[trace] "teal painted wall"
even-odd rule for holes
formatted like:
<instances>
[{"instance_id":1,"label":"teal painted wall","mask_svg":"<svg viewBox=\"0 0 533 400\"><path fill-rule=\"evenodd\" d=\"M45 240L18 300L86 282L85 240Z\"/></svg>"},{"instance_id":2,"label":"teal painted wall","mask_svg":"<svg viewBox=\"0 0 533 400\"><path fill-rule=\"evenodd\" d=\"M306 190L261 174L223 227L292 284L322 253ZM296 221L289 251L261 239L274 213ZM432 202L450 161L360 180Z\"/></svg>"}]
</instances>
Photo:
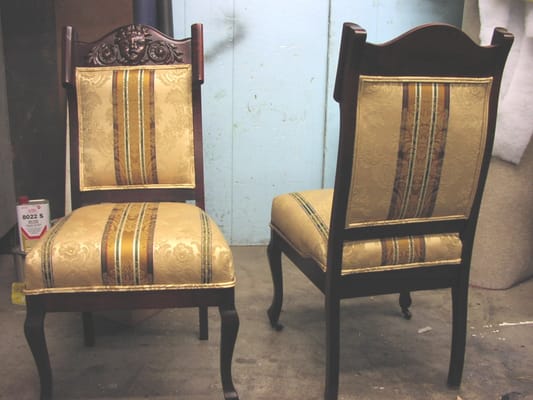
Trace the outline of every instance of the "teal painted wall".
<instances>
[{"instance_id":1,"label":"teal painted wall","mask_svg":"<svg viewBox=\"0 0 533 400\"><path fill-rule=\"evenodd\" d=\"M333 186L338 136L338 108L332 97L342 23L346 21L358 23L367 30L369 42L386 41L419 24L430 22L445 22L461 26L464 0L321 0L262 1L256 0L173 0L174 33L176 37L189 36L192 22L204 23L205 81L203 88L203 113L206 202L207 211L217 221L231 244L259 244L268 242L271 199L277 195L286 192Z\"/></svg>"}]
</instances>

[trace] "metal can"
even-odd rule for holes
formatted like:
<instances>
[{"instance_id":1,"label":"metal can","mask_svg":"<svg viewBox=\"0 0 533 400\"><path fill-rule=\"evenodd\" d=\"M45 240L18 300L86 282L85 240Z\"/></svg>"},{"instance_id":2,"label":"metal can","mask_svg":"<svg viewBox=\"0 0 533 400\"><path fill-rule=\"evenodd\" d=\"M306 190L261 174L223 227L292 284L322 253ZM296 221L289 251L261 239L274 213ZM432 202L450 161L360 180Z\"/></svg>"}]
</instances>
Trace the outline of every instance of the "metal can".
<instances>
[{"instance_id":1,"label":"metal can","mask_svg":"<svg viewBox=\"0 0 533 400\"><path fill-rule=\"evenodd\" d=\"M29 200L25 195L18 198L17 212L18 226L21 251L28 253L37 240L41 238L50 228L50 209L48 200L44 199Z\"/></svg>"}]
</instances>

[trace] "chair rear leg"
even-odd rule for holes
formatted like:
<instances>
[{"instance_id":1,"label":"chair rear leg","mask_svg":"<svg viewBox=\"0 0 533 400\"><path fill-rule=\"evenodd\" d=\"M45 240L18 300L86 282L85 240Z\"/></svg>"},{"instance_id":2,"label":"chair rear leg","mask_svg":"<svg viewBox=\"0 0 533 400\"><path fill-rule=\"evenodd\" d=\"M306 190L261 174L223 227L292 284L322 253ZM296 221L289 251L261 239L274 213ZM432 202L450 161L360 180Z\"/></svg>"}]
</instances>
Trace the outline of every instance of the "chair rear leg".
<instances>
[{"instance_id":1,"label":"chair rear leg","mask_svg":"<svg viewBox=\"0 0 533 400\"><path fill-rule=\"evenodd\" d=\"M237 400L239 398L233 383L231 370L232 366L232 358L239 327L239 318L234 306L235 305L225 305L219 307L221 318L221 331L220 366L222 383L225 400Z\"/></svg>"},{"instance_id":2,"label":"chair rear leg","mask_svg":"<svg viewBox=\"0 0 533 400\"><path fill-rule=\"evenodd\" d=\"M411 300L410 292L406 291L405 292L401 292L399 298L399 302L401 309L403 315L405 319L409 320L412 318L412 314L409 309L412 303L412 298Z\"/></svg>"},{"instance_id":3,"label":"chair rear leg","mask_svg":"<svg viewBox=\"0 0 533 400\"><path fill-rule=\"evenodd\" d=\"M93 317L91 312L82 312L82 320L83 326L84 342L85 346L89 347L93 347L95 343L94 326L93 321Z\"/></svg>"},{"instance_id":4,"label":"chair rear leg","mask_svg":"<svg viewBox=\"0 0 533 400\"><path fill-rule=\"evenodd\" d=\"M199 309L199 339L202 340L208 340L208 307L206 306L200 306Z\"/></svg>"},{"instance_id":5,"label":"chair rear leg","mask_svg":"<svg viewBox=\"0 0 533 400\"><path fill-rule=\"evenodd\" d=\"M452 288L452 336L451 353L447 385L453 387L459 387L461 383L464 364L465 349L466 343L467 316L468 298L468 283L462 283L457 286Z\"/></svg>"},{"instance_id":6,"label":"chair rear leg","mask_svg":"<svg viewBox=\"0 0 533 400\"><path fill-rule=\"evenodd\" d=\"M339 380L340 345L340 300L330 295L326 295L326 372L325 395L325 400L337 400L338 396Z\"/></svg>"},{"instance_id":7,"label":"chair rear leg","mask_svg":"<svg viewBox=\"0 0 533 400\"><path fill-rule=\"evenodd\" d=\"M283 280L281 262L281 249L277 246L273 236L267 248L267 254L273 282L273 298L272 303L267 312L271 326L275 329L279 331L283 329L283 325L279 324L279 317L281 312L283 299Z\"/></svg>"},{"instance_id":8,"label":"chair rear leg","mask_svg":"<svg viewBox=\"0 0 533 400\"><path fill-rule=\"evenodd\" d=\"M27 341L35 361L38 371L40 382L40 400L50 400L52 397L52 377L50 364L44 332L44 326L45 312L39 303L35 302L27 295L27 312L24 326L24 330Z\"/></svg>"}]
</instances>

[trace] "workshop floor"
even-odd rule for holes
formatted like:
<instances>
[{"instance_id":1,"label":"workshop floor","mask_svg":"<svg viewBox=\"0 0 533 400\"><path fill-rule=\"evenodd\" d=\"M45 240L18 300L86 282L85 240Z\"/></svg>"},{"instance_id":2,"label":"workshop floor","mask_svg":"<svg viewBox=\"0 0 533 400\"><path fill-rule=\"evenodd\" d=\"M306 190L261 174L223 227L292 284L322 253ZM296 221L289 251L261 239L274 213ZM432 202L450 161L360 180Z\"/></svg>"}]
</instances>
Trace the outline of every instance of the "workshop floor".
<instances>
[{"instance_id":1,"label":"workshop floor","mask_svg":"<svg viewBox=\"0 0 533 400\"><path fill-rule=\"evenodd\" d=\"M412 320L406 321L401 317L396 296L382 296L349 300L342 303L340 399L501 400L533 400L533 279L505 291L493 291L471 288L466 358L462 387L458 390L449 389L446 384L450 345L450 293L446 290L413 293ZM54 399L175 399L202 400L222 398L218 367L219 319L217 309L210 309L210 340L197 340L198 322L195 308L159 311L97 315L95 319L96 345L91 348L83 347L80 314L48 314L45 326L54 379ZM280 333L271 329L266 316L272 293L271 280L264 247L233 247L238 280L236 299L241 325L234 356L233 375L241 400L307 400L323 398L324 380L324 326L323 297L295 267L285 260L285 301L281 319L285 327ZM11 304L11 283L17 279L12 257L4 254L0 259L0 399L19 400L38 399L39 383L36 369L23 335L25 307Z\"/></svg>"}]
</instances>

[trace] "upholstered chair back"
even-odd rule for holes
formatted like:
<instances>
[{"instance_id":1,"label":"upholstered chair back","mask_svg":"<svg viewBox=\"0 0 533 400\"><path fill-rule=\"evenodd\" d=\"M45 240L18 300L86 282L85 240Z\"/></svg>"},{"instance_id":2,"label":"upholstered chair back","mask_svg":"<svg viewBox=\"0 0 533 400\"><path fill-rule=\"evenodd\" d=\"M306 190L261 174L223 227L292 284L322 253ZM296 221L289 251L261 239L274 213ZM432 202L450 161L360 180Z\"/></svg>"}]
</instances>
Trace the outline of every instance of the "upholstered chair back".
<instances>
[{"instance_id":1,"label":"upholstered chair back","mask_svg":"<svg viewBox=\"0 0 533 400\"><path fill-rule=\"evenodd\" d=\"M201 103L200 86L203 81L203 68L197 59L197 54L203 54L201 27L194 25L190 39L174 40L144 25L129 25L120 28L94 42L84 43L73 38L65 43L65 83L70 105L71 169L73 208L86 204L108 201L174 201L195 200L199 207L204 208L203 167L201 132Z\"/></svg>"},{"instance_id":2,"label":"upholstered chair back","mask_svg":"<svg viewBox=\"0 0 533 400\"><path fill-rule=\"evenodd\" d=\"M193 188L195 184L193 122L191 87L191 64L179 64L177 65L151 66L77 67L75 71L76 78L79 133L80 190L85 191L108 189L155 188Z\"/></svg>"},{"instance_id":3,"label":"upholstered chair back","mask_svg":"<svg viewBox=\"0 0 533 400\"><path fill-rule=\"evenodd\" d=\"M340 141L327 247L321 256L333 270L333 275L374 267L395 269L463 262L469 266L476 223L492 150L498 98L508 36L505 30L496 30L493 45L502 47L497 50L478 46L463 32L449 25L428 25L415 29L388 43L373 44L366 41L366 33L354 24L345 24L334 95L340 107Z\"/></svg>"},{"instance_id":4,"label":"upholstered chair back","mask_svg":"<svg viewBox=\"0 0 533 400\"><path fill-rule=\"evenodd\" d=\"M492 78L401 76L369 76L361 75L359 80L353 162L346 218L346 227L355 227L367 224L394 224L409 220L444 220L465 219L469 217L477 187L486 144L487 129Z\"/></svg>"}]
</instances>

